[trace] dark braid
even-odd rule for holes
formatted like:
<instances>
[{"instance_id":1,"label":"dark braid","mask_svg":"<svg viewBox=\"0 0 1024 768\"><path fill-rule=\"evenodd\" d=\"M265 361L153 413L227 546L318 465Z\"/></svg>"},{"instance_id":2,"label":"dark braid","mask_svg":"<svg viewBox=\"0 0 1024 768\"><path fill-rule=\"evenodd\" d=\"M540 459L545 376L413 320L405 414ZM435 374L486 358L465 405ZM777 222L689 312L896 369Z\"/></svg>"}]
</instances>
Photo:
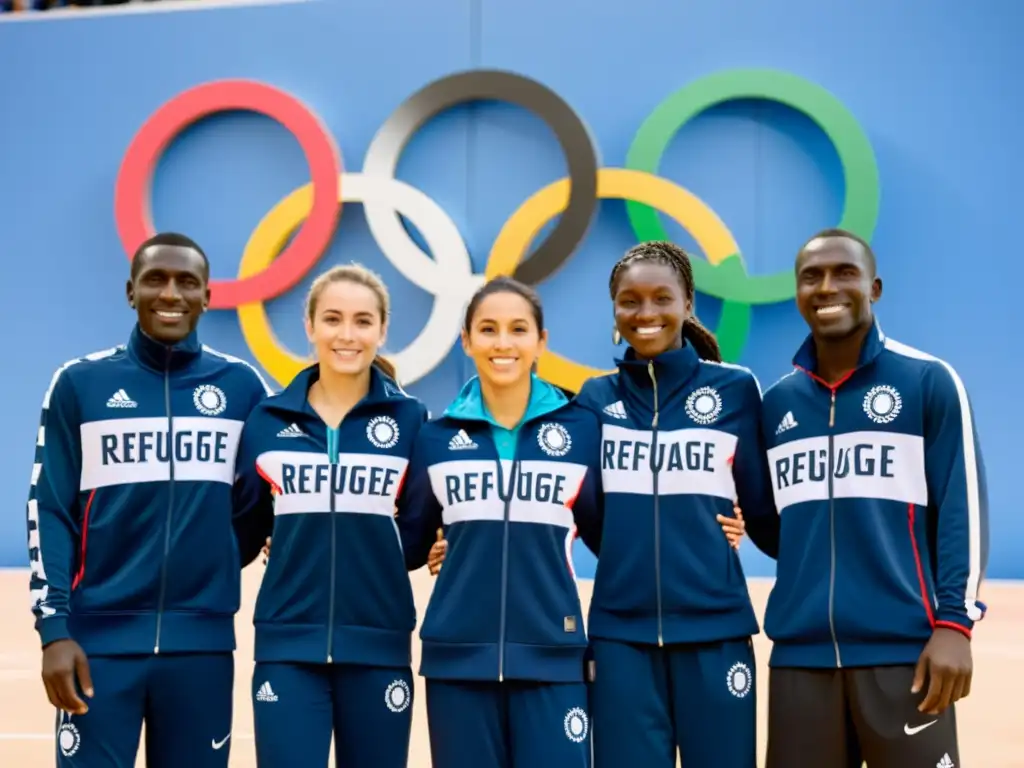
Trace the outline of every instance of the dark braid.
<instances>
[{"instance_id":1,"label":"dark braid","mask_svg":"<svg viewBox=\"0 0 1024 768\"><path fill-rule=\"evenodd\" d=\"M614 301L618 280L625 269L639 263L653 263L668 266L676 272L686 298L693 307L695 286L690 258L686 252L676 244L665 241L649 241L637 245L628 250L613 268L610 276L609 287L611 297ZM685 320L682 330L683 337L691 344L702 359L718 362L722 361L721 352L715 336L693 316Z\"/></svg>"}]
</instances>

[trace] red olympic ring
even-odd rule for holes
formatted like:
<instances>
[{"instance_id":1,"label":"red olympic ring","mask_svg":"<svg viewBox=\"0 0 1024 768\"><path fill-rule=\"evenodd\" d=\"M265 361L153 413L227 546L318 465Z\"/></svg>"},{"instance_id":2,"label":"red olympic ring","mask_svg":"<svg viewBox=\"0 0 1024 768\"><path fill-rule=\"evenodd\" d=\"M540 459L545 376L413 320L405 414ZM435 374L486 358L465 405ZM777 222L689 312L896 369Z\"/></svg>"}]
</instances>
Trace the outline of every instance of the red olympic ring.
<instances>
[{"instance_id":1,"label":"red olympic ring","mask_svg":"<svg viewBox=\"0 0 1024 768\"><path fill-rule=\"evenodd\" d=\"M245 279L211 280L211 309L226 309L267 300L283 294L298 283L329 245L338 222L342 162L336 142L315 114L291 95L262 83L242 80L223 80L200 85L183 92L162 106L146 121L129 146L118 173L115 190L115 220L121 242L130 260L140 244L154 234L150 201L151 180L158 160L169 145L184 129L204 118L221 111L242 110L256 112L279 122L294 135L303 151L310 170L313 192L313 201L310 214L291 242L266 270Z\"/></svg>"}]
</instances>

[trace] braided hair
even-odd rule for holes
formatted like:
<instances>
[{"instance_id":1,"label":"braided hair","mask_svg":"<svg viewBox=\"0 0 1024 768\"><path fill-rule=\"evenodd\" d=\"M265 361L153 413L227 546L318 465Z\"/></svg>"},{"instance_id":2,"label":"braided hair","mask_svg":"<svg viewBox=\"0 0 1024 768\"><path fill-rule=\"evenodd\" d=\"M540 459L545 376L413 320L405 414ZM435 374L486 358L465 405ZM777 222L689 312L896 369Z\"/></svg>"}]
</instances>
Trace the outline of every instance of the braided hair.
<instances>
[{"instance_id":1,"label":"braided hair","mask_svg":"<svg viewBox=\"0 0 1024 768\"><path fill-rule=\"evenodd\" d=\"M617 291L617 283L626 269L638 263L653 263L670 267L676 274L688 302L693 306L695 286L690 258L686 252L676 244L665 241L649 241L637 245L628 250L612 269L609 282L609 289L613 302ZM717 362L722 362L721 352L715 336L697 320L696 316L691 316L685 319L682 328L682 335L693 347L701 359Z\"/></svg>"}]
</instances>

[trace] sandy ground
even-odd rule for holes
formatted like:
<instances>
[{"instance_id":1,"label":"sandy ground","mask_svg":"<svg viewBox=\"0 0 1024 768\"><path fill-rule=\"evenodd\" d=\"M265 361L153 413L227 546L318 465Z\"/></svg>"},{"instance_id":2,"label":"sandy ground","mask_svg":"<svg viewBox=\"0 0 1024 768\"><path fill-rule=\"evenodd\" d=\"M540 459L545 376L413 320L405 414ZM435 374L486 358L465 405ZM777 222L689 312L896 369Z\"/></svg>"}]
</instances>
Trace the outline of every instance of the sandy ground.
<instances>
[{"instance_id":1,"label":"sandy ground","mask_svg":"<svg viewBox=\"0 0 1024 768\"><path fill-rule=\"evenodd\" d=\"M972 696L960 706L959 716L962 746L961 764L956 768L1024 768L1024 735L1019 708L1012 704L1024 681L1024 584L994 583L985 586L985 599L991 612L975 634L975 674ZM40 654L28 607L27 571L0 571L0 612L12 619L0 636L0 768L44 768L54 765L53 711L48 704L39 677ZM258 562L245 571L243 605L237 619L239 646L237 656L236 701L231 768L255 768L252 738L252 706L249 690L252 666L252 611L263 570ZM409 768L428 768L430 764L422 679L418 680ZM770 645L762 635L755 639L759 670L762 755L766 706L766 660ZM424 569L412 575L420 616L427 604L433 581ZM761 617L771 582L755 579L750 586L757 613ZM591 583L583 580L580 585L585 607L589 602ZM414 668L418 668L418 647L414 646Z\"/></svg>"}]
</instances>

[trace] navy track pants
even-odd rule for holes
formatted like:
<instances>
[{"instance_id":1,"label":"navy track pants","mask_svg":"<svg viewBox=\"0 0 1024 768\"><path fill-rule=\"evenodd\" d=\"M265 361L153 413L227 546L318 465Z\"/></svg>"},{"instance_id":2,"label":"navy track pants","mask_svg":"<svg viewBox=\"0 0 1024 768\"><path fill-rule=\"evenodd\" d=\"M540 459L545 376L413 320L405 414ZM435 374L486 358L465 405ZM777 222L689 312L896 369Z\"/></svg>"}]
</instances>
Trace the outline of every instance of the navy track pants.
<instances>
[{"instance_id":1,"label":"navy track pants","mask_svg":"<svg viewBox=\"0 0 1024 768\"><path fill-rule=\"evenodd\" d=\"M590 768L590 724L587 709L587 690L584 683L496 682L469 682L429 679L426 684L428 720L433 768Z\"/></svg>"},{"instance_id":2,"label":"navy track pants","mask_svg":"<svg viewBox=\"0 0 1024 768\"><path fill-rule=\"evenodd\" d=\"M255 665L252 684L257 765L261 768L325 768L328 764L332 735L335 740L335 763L342 768L407 768L413 705L414 682L411 668L390 668L337 664L316 664L261 662Z\"/></svg>"},{"instance_id":3,"label":"navy track pants","mask_svg":"<svg viewBox=\"0 0 1024 768\"><path fill-rule=\"evenodd\" d=\"M594 768L675 768L677 749L683 768L753 768L757 767L755 665L752 644L748 638L717 643L655 647L600 640L591 640L594 663L594 679L590 687L594 745Z\"/></svg>"},{"instance_id":4,"label":"navy track pants","mask_svg":"<svg viewBox=\"0 0 1024 768\"><path fill-rule=\"evenodd\" d=\"M231 743L234 667L233 653L179 654L153 656L89 657L89 663L95 694L91 700L78 693L90 709L85 715L57 714L56 765L60 768L135 768L143 722L146 734L146 765L153 768L228 768Z\"/></svg>"}]
</instances>

